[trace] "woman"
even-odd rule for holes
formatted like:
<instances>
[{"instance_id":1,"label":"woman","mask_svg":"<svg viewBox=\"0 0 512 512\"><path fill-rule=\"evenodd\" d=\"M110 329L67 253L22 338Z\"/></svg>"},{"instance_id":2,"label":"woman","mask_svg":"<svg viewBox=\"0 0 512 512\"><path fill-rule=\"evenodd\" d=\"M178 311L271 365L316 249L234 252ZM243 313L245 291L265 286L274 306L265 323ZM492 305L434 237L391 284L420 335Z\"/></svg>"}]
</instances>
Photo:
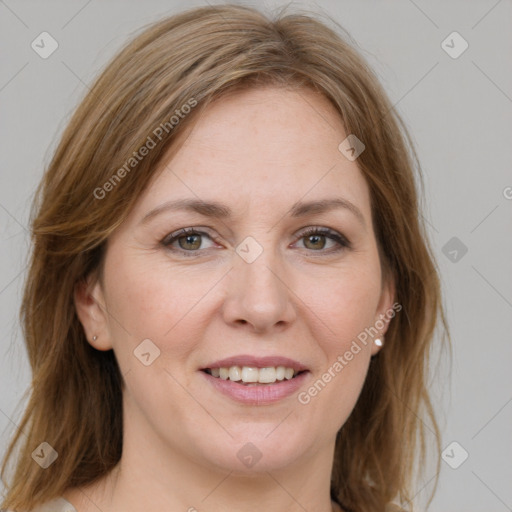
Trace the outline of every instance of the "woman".
<instances>
[{"instance_id":1,"label":"woman","mask_svg":"<svg viewBox=\"0 0 512 512\"><path fill-rule=\"evenodd\" d=\"M404 127L368 65L347 42L320 21L306 15L282 15L271 21L254 9L229 5L193 9L151 25L112 60L76 111L39 188L33 221L34 248L22 306L22 320L33 375L32 398L4 460L2 476L19 440L23 444L2 508L22 511L245 510L392 511L395 502L410 510L414 461L424 462L426 443L422 412L429 420L439 449L439 434L426 385L434 328L439 321L446 329L436 267L420 217L415 186L415 156Z\"/></svg>"}]
</instances>

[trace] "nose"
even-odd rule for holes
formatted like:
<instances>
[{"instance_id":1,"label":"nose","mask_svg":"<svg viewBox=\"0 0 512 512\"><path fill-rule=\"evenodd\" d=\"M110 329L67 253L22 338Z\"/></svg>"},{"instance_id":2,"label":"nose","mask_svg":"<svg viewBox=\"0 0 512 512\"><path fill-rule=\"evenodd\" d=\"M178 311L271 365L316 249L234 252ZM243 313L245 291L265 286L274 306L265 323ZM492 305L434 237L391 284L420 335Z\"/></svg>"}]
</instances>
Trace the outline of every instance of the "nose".
<instances>
[{"instance_id":1,"label":"nose","mask_svg":"<svg viewBox=\"0 0 512 512\"><path fill-rule=\"evenodd\" d=\"M233 326L247 324L257 333L269 332L276 328L282 330L291 325L296 317L294 294L288 281L284 266L278 262L278 258L273 257L270 250L266 250L254 261L249 263L237 255L235 255L233 267L227 276L227 290L223 307L223 313L225 322Z\"/></svg>"}]
</instances>

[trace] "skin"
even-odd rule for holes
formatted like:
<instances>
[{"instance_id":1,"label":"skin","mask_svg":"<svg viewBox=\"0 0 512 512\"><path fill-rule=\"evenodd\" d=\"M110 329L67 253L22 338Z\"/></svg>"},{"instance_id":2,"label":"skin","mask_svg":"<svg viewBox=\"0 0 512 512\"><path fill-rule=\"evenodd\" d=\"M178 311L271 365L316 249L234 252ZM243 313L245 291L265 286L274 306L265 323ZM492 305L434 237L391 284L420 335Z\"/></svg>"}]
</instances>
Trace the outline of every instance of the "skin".
<instances>
[{"instance_id":1,"label":"skin","mask_svg":"<svg viewBox=\"0 0 512 512\"><path fill-rule=\"evenodd\" d=\"M300 391L306 390L351 347L352 341L393 306L393 283L384 283L371 218L370 192L359 167L341 154L337 146L347 137L339 115L325 98L309 90L296 91L267 87L234 94L211 105L189 131L186 141L140 198L124 224L109 239L102 282L91 280L88 287L76 287L75 306L90 343L99 350L114 350L125 380L123 457L113 472L91 486L69 490L64 496L81 512L150 510L253 511L256 505L264 511L332 511L329 484L336 434L353 410L365 379L370 359L380 349L370 341L306 406L298 401L296 393L274 404L250 406L233 401L207 384L199 369L220 358L242 354L285 356L305 363L311 372ZM222 202L234 211L231 219L216 219L185 211L168 211L140 224L147 213L164 202L182 197ZM364 223L346 208L292 218L288 213L294 202L342 197L360 209ZM339 244L327 237L299 236L309 226L327 227L347 237L352 247L333 252ZM203 238L173 242L174 252L160 243L165 236L188 226L208 233ZM161 354L147 367L132 354L142 340L150 338ZM237 254L236 247L249 235L264 249L256 260L249 264ZM263 456L251 469L242 465L236 454L247 442L252 442ZM188 249L195 257L181 255Z\"/></svg>"}]
</instances>

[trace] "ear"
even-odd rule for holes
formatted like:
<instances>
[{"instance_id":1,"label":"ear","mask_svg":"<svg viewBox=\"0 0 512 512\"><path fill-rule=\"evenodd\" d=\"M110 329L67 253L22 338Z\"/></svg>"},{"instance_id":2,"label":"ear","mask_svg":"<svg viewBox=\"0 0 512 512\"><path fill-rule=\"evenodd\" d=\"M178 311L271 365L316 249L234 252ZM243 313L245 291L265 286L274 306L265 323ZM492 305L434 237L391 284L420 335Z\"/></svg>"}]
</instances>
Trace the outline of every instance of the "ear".
<instances>
[{"instance_id":1,"label":"ear","mask_svg":"<svg viewBox=\"0 0 512 512\"><path fill-rule=\"evenodd\" d=\"M110 341L110 332L108 328L108 319L103 290L100 282L96 276L90 275L84 280L77 282L74 289L74 301L77 314L85 332L88 341L92 346L98 350L104 351L112 349L112 345Z\"/></svg>"},{"instance_id":2,"label":"ear","mask_svg":"<svg viewBox=\"0 0 512 512\"><path fill-rule=\"evenodd\" d=\"M380 298L374 321L374 325L378 332L375 338L379 338L383 341L384 336L389 326L389 323L398 311L402 309L401 305L395 303L395 293L396 293L394 276L389 272L383 281ZM373 342L371 352L372 356L378 353L382 346L378 346Z\"/></svg>"}]
</instances>

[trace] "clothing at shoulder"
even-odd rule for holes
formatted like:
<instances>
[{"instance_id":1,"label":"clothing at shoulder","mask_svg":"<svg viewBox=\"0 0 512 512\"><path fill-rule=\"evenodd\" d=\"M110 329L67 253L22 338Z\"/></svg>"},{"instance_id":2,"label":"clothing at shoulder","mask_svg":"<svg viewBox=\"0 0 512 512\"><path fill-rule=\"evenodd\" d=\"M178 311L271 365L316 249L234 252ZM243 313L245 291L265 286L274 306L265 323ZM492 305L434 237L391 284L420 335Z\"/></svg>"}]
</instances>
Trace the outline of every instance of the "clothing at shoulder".
<instances>
[{"instance_id":1,"label":"clothing at shoulder","mask_svg":"<svg viewBox=\"0 0 512 512\"><path fill-rule=\"evenodd\" d=\"M399 505L390 503L390 504L387 505L385 509L385 512L408 512L407 510L400 507Z\"/></svg>"},{"instance_id":2,"label":"clothing at shoulder","mask_svg":"<svg viewBox=\"0 0 512 512\"><path fill-rule=\"evenodd\" d=\"M61 497L57 498L57 499L47 502L32 510L31 512L77 512L74 506L65 499ZM395 504L388 504L386 507L385 512L407 512L406 510L401 508ZM335 512L341 511L340 507L337 503L333 502Z\"/></svg>"},{"instance_id":3,"label":"clothing at shoulder","mask_svg":"<svg viewBox=\"0 0 512 512\"><path fill-rule=\"evenodd\" d=\"M77 512L74 506L62 497L58 498L53 500L45 503L31 510L31 512Z\"/></svg>"},{"instance_id":4,"label":"clothing at shoulder","mask_svg":"<svg viewBox=\"0 0 512 512\"><path fill-rule=\"evenodd\" d=\"M408 512L408 511L395 504L389 503L386 507L384 512ZM333 508L333 512L343 512L343 511L340 506L340 505L333 501L332 502Z\"/></svg>"}]
</instances>

